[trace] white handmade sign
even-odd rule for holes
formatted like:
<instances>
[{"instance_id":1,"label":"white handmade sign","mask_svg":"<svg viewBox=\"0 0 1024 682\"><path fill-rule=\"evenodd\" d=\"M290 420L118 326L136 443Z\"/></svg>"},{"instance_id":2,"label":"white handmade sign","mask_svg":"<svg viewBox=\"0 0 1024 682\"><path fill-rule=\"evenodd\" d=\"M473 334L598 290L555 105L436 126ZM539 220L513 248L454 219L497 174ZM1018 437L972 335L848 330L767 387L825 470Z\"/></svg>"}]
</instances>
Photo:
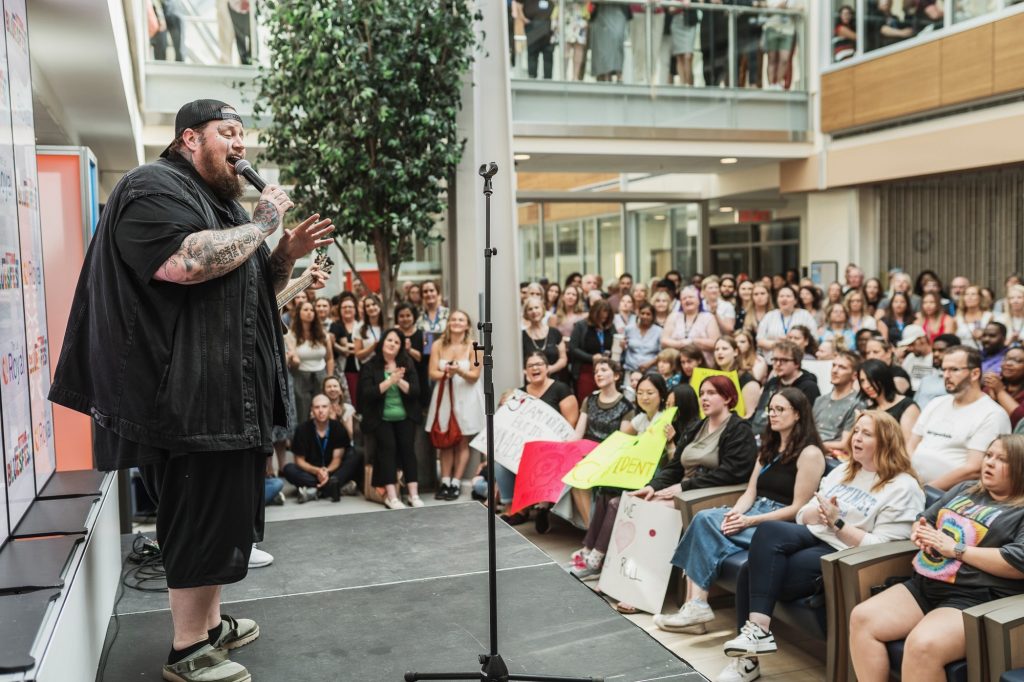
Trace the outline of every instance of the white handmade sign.
<instances>
[{"instance_id":1,"label":"white handmade sign","mask_svg":"<svg viewBox=\"0 0 1024 682\"><path fill-rule=\"evenodd\" d=\"M519 464L525 443L536 441L553 441L564 442L575 438L575 430L560 414L545 403L517 389L496 412L494 418L494 431L495 435L494 452L495 462L518 474ZM487 432L483 431L470 442L470 447L483 453L487 452Z\"/></svg>"},{"instance_id":2,"label":"white handmade sign","mask_svg":"<svg viewBox=\"0 0 1024 682\"><path fill-rule=\"evenodd\" d=\"M820 393L824 395L831 393L833 387L831 381L831 376L832 360L804 360L802 363L802 368L812 373L816 377Z\"/></svg>"},{"instance_id":3,"label":"white handmade sign","mask_svg":"<svg viewBox=\"0 0 1024 682\"><path fill-rule=\"evenodd\" d=\"M682 532L682 521L679 512L673 507L656 502L648 502L623 492L599 583L600 592L644 611L655 614L660 613L669 581L672 566L670 562Z\"/></svg>"}]
</instances>

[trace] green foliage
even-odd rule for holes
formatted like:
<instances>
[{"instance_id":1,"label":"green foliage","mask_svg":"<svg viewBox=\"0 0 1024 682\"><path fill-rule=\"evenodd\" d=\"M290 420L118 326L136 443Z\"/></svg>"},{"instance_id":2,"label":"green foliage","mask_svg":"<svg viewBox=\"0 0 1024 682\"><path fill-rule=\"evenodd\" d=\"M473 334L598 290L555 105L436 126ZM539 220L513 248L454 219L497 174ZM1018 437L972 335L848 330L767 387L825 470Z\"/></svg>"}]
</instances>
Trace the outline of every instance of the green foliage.
<instances>
[{"instance_id":1,"label":"green foliage","mask_svg":"<svg viewBox=\"0 0 1024 682\"><path fill-rule=\"evenodd\" d=\"M453 176L464 146L457 133L456 122L464 76L471 63L474 41L472 4L461 0L415 2L408 0L268 0L262 10L269 35L270 67L262 69L256 81L260 94L254 111L272 121L263 131L267 158L281 168L283 182L294 182L292 197L300 215L318 212L335 220L340 237L372 244L388 296L402 262L410 259L414 243L433 244L441 239L432 229L446 208L446 180Z\"/></svg>"}]
</instances>

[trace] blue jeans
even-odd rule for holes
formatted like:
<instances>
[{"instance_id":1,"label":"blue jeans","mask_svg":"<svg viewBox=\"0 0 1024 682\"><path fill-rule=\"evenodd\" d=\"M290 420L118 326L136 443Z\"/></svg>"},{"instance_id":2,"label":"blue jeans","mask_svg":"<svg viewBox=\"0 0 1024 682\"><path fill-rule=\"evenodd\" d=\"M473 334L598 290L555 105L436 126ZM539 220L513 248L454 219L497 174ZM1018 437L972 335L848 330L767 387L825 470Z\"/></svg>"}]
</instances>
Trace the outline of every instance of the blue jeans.
<instances>
[{"instance_id":1,"label":"blue jeans","mask_svg":"<svg viewBox=\"0 0 1024 682\"><path fill-rule=\"evenodd\" d=\"M507 504L511 503L514 496L514 491L516 478L516 474L495 461L495 476L499 491L501 504Z\"/></svg>"},{"instance_id":2,"label":"blue jeans","mask_svg":"<svg viewBox=\"0 0 1024 682\"><path fill-rule=\"evenodd\" d=\"M273 478L265 478L265 502L268 503L283 489L284 481L277 477Z\"/></svg>"},{"instance_id":3,"label":"blue jeans","mask_svg":"<svg viewBox=\"0 0 1024 682\"><path fill-rule=\"evenodd\" d=\"M687 577L703 590L708 591L720 571L721 564L728 556L749 548L757 526L749 527L734 535L726 536L720 529L723 520L730 508L723 506L698 512L682 537L672 559L672 564L684 570ZM755 516L768 513L786 506L766 498L758 497L744 516Z\"/></svg>"}]
</instances>

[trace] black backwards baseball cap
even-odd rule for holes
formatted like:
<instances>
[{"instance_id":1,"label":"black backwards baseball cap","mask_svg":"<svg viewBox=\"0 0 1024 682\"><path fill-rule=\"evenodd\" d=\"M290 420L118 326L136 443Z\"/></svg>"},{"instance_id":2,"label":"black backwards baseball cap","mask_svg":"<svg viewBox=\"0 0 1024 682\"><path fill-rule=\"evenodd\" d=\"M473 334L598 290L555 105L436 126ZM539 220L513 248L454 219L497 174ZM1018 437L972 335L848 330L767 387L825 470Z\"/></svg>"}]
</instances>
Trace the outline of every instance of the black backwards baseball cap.
<instances>
[{"instance_id":1,"label":"black backwards baseball cap","mask_svg":"<svg viewBox=\"0 0 1024 682\"><path fill-rule=\"evenodd\" d=\"M236 113L232 111L222 111L224 107L235 109L232 105L214 99L202 99L187 103L180 108L175 117L175 140L187 129L193 128L212 120L233 120L243 123L242 118ZM170 144L159 156L166 157L170 151Z\"/></svg>"}]
</instances>

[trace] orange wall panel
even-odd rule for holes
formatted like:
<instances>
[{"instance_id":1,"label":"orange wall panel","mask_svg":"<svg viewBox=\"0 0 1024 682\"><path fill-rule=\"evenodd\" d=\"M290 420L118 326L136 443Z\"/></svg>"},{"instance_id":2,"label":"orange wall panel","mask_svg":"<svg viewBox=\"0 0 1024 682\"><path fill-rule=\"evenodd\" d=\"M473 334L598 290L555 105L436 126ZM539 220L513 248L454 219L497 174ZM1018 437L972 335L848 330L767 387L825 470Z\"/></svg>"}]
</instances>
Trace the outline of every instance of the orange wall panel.
<instances>
[{"instance_id":1,"label":"orange wall panel","mask_svg":"<svg viewBox=\"0 0 1024 682\"><path fill-rule=\"evenodd\" d=\"M822 75L821 94L821 127L824 133L851 127L854 122L854 73L851 68Z\"/></svg>"},{"instance_id":2,"label":"orange wall panel","mask_svg":"<svg viewBox=\"0 0 1024 682\"><path fill-rule=\"evenodd\" d=\"M935 108L940 105L941 48L939 42L933 42L872 61L854 67L855 125L862 125L890 119Z\"/></svg>"},{"instance_id":3,"label":"orange wall panel","mask_svg":"<svg viewBox=\"0 0 1024 682\"><path fill-rule=\"evenodd\" d=\"M988 24L977 28L950 36L940 41L941 51L941 105L946 106L991 96L993 91L993 24Z\"/></svg>"},{"instance_id":4,"label":"orange wall panel","mask_svg":"<svg viewBox=\"0 0 1024 682\"><path fill-rule=\"evenodd\" d=\"M1024 14L1018 14L995 23L993 42L994 47L993 64L993 92L1000 94L1024 89L1024 38Z\"/></svg>"},{"instance_id":5,"label":"orange wall panel","mask_svg":"<svg viewBox=\"0 0 1024 682\"><path fill-rule=\"evenodd\" d=\"M580 187L609 182L617 180L619 176L613 173L559 173L537 172L523 172L517 174L517 189L522 190L549 191L566 191L575 189Z\"/></svg>"},{"instance_id":6,"label":"orange wall panel","mask_svg":"<svg viewBox=\"0 0 1024 682\"><path fill-rule=\"evenodd\" d=\"M43 236L43 255L50 362L51 371L55 368L62 347L73 296L84 260L85 247L84 243L80 170L80 156L39 154L37 158L39 179L40 211ZM91 469L93 465L90 419L85 415L54 404L53 409L55 447L58 471Z\"/></svg>"}]
</instances>

